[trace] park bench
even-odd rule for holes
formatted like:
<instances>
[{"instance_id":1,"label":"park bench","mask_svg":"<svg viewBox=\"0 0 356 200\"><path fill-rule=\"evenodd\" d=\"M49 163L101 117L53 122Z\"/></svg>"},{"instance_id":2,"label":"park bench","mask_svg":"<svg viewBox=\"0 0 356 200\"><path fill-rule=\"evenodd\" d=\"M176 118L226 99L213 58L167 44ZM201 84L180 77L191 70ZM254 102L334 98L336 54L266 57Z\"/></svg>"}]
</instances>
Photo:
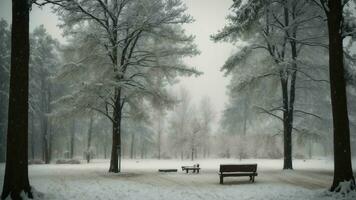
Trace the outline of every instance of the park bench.
<instances>
[{"instance_id":1,"label":"park bench","mask_svg":"<svg viewBox=\"0 0 356 200\"><path fill-rule=\"evenodd\" d=\"M196 164L192 166L184 166L180 167L182 168L182 171L186 171L187 174L190 170L193 171L194 174L195 172L199 173L199 171L201 168L200 169L199 164Z\"/></svg>"},{"instance_id":2,"label":"park bench","mask_svg":"<svg viewBox=\"0 0 356 200\"><path fill-rule=\"evenodd\" d=\"M250 181L254 182L255 178L258 174L257 173L257 164L223 164L221 165L220 166L219 174L220 178L220 184L223 184L223 178L226 177L231 177L248 176L250 177Z\"/></svg>"}]
</instances>

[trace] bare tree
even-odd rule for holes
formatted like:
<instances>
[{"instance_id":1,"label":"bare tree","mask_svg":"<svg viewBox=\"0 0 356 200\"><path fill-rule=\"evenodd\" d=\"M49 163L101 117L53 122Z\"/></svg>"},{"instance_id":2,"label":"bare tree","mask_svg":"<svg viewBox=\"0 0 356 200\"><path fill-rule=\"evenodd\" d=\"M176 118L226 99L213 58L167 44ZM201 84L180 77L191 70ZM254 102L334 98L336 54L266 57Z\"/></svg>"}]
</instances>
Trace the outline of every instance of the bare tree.
<instances>
[{"instance_id":1,"label":"bare tree","mask_svg":"<svg viewBox=\"0 0 356 200\"><path fill-rule=\"evenodd\" d=\"M88 92L87 95L81 95L81 99L75 102L81 104L78 108L95 110L109 118L112 122L113 126L111 159L109 171L117 173L121 170L121 139L122 119L124 115L124 107L130 105L131 98L141 96L137 94L156 95L150 86L150 81L154 76L149 69L161 68L165 70L167 76L176 76L176 72L191 74L198 73L193 69L189 68L180 62L181 57L198 53L192 43L193 37L187 36L180 30L179 25L191 22L191 17L185 14L185 9L180 1L173 1L169 3L160 0L150 1L124 0L105 1L100 0L93 2L87 1L55 0L44 0L36 4L43 5L49 2L58 6L57 11L61 16L69 33L73 35L72 25L87 21L90 28L90 34L82 32L94 41L100 55L89 55L89 57L100 57L102 61L99 65L106 76L102 79L98 77L79 92ZM156 40L165 41L167 45L152 49L149 43ZM165 60L158 67L156 61L157 51L160 59ZM87 58L76 63L81 65ZM176 44L182 44L179 48ZM87 103L88 98L92 101ZM103 79L108 82L103 83Z\"/></svg>"},{"instance_id":2,"label":"bare tree","mask_svg":"<svg viewBox=\"0 0 356 200\"><path fill-rule=\"evenodd\" d=\"M242 39L246 40L248 43L241 51L227 60L223 68L229 73L250 54L258 49L266 51L270 58L274 63L273 67L267 72L248 79L235 88L245 89L247 85L267 77L278 77L280 84L282 105L268 109L260 108L263 112L282 121L283 125L284 149L284 164L283 169L292 169L292 134L293 130L297 130L294 126L294 116L297 111L304 114L313 116L313 114L294 108L296 96L297 75L300 73L308 77L308 74L298 68L298 64L302 63L298 57L302 49L306 46L315 46L317 41L323 37L323 35L309 35L311 24L320 24L320 12L307 1L282 0L273 1L249 0L247 4L240 1L234 1L232 8L234 13L228 18L232 23L224 28L224 29L212 38L217 41L231 39L231 40ZM250 34L251 31L258 34ZM281 115L275 112L280 112L282 116ZM303 36L298 36L303 33Z\"/></svg>"}]
</instances>

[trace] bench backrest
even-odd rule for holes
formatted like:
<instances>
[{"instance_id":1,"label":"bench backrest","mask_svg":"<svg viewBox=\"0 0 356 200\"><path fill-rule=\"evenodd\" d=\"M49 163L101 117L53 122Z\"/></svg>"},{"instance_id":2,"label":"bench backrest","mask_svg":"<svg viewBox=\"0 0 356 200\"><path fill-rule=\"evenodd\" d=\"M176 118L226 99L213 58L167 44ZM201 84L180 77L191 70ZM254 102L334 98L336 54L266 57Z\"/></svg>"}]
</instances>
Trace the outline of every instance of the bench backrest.
<instances>
[{"instance_id":1,"label":"bench backrest","mask_svg":"<svg viewBox=\"0 0 356 200\"><path fill-rule=\"evenodd\" d=\"M257 164L224 164L220 165L220 172L256 172L257 170Z\"/></svg>"}]
</instances>

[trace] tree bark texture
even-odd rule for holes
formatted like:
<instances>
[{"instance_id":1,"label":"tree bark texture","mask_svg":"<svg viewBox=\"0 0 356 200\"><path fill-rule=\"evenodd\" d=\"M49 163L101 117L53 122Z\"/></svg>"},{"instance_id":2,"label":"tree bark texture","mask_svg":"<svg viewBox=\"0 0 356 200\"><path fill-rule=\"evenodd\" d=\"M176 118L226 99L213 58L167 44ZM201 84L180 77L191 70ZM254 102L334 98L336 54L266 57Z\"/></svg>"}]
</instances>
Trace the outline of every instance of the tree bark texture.
<instances>
[{"instance_id":1,"label":"tree bark texture","mask_svg":"<svg viewBox=\"0 0 356 200\"><path fill-rule=\"evenodd\" d=\"M10 86L9 103L8 120L7 141L6 164L3 188L1 199L6 199L9 195L13 200L23 199L20 195L24 191L29 198L33 198L28 176L28 110L29 106L28 102L29 80L29 2L26 0L12 0L12 12L11 61L11 69Z\"/></svg>"},{"instance_id":2,"label":"tree bark texture","mask_svg":"<svg viewBox=\"0 0 356 200\"><path fill-rule=\"evenodd\" d=\"M334 176L332 185L330 189L332 191L336 191L340 189L338 187L341 181L352 181L354 188L355 186L355 182L352 170L350 142L350 134L348 114L347 106L346 85L344 75L344 65L342 29L343 12L341 0L329 0L328 2L329 12L327 13L329 37L329 62L330 84L331 98L333 122L334 168Z\"/></svg>"}]
</instances>

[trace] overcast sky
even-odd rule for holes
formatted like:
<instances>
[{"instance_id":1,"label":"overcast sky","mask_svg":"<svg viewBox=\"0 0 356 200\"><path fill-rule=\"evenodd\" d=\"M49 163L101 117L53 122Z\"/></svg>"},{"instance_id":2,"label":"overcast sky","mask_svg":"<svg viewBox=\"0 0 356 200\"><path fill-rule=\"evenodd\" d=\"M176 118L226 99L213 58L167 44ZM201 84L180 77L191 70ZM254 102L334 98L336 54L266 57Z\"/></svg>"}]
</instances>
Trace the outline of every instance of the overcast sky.
<instances>
[{"instance_id":1,"label":"overcast sky","mask_svg":"<svg viewBox=\"0 0 356 200\"><path fill-rule=\"evenodd\" d=\"M188 13L192 15L195 20L195 22L186 26L187 32L196 36L196 43L201 53L201 54L193 58L186 59L186 62L194 66L205 74L197 77L182 78L177 86L178 88L181 84L189 90L193 99L194 103L198 103L202 97L209 96L217 113L219 118L224 106L227 101L226 86L229 82L229 78L223 76L223 73L220 72L220 68L232 51L232 45L224 43L215 43L210 40L210 35L216 32L223 27L226 22L225 18L232 3L232 0L183 0L186 4L188 8ZM58 21L57 17L53 14L48 6L41 9L34 6L31 12L30 21L30 27L31 31L33 28L43 24L49 33L63 43L65 40L61 34L61 30L57 27ZM10 22L11 18L11 0L1 0L0 5L0 18L4 18Z\"/></svg>"}]
</instances>

